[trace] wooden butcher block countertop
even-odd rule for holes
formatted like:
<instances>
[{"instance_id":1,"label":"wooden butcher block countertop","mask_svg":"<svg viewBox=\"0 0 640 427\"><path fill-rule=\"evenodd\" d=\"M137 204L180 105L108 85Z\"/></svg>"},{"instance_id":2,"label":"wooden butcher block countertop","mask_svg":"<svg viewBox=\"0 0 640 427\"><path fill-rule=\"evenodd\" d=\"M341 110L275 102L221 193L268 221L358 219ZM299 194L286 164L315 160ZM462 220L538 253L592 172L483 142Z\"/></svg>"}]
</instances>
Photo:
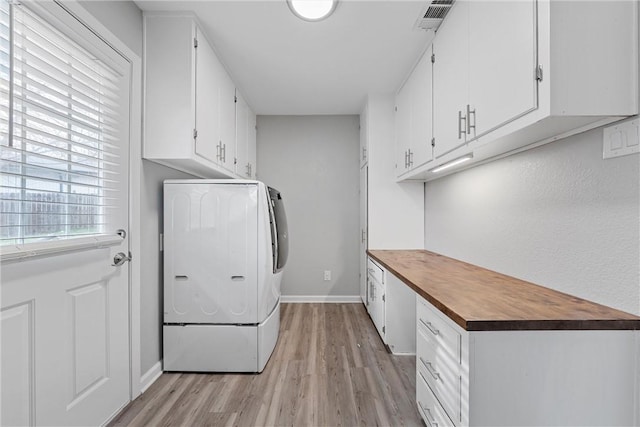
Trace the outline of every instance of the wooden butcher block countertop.
<instances>
[{"instance_id":1,"label":"wooden butcher block countertop","mask_svg":"<svg viewBox=\"0 0 640 427\"><path fill-rule=\"evenodd\" d=\"M640 330L640 317L495 272L424 250L368 250L368 255L380 264L467 331L544 330Z\"/></svg>"}]
</instances>

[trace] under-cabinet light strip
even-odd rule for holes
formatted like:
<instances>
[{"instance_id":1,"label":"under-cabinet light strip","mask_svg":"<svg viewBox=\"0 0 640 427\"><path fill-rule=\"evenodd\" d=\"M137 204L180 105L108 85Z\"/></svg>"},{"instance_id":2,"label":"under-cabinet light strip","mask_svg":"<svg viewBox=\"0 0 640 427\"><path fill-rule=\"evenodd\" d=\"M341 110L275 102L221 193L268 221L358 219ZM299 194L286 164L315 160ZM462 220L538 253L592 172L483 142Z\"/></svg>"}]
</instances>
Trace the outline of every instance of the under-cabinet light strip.
<instances>
[{"instance_id":1,"label":"under-cabinet light strip","mask_svg":"<svg viewBox=\"0 0 640 427\"><path fill-rule=\"evenodd\" d=\"M437 173L446 169L456 166L469 160L473 159L473 153L470 153L470 154L457 158L437 167L431 170L432 173Z\"/></svg>"}]
</instances>

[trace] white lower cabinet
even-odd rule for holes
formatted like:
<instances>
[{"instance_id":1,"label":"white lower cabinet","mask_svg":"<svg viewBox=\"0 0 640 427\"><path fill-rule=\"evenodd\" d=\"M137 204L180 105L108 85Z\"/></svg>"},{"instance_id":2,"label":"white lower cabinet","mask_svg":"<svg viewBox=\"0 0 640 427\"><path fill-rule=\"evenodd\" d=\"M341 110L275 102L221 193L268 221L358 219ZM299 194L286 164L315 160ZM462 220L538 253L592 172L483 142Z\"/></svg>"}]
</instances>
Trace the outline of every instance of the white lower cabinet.
<instances>
[{"instance_id":1,"label":"white lower cabinet","mask_svg":"<svg viewBox=\"0 0 640 427\"><path fill-rule=\"evenodd\" d=\"M369 258L367 266L368 281L367 292L367 309L372 320L377 330L383 341L385 340L385 279L386 275L383 269L370 259Z\"/></svg>"},{"instance_id":2,"label":"white lower cabinet","mask_svg":"<svg viewBox=\"0 0 640 427\"><path fill-rule=\"evenodd\" d=\"M603 425L614 426L637 425L638 402L637 393L640 341L640 332L632 330L562 330L466 331L421 296L417 296L416 311L416 398L418 409L427 426L453 425L457 426L478 425L504 426L525 425Z\"/></svg>"},{"instance_id":3,"label":"white lower cabinet","mask_svg":"<svg viewBox=\"0 0 640 427\"><path fill-rule=\"evenodd\" d=\"M414 291L370 258L367 262L367 298L366 305L370 316L380 336L390 352L394 354L403 354L414 355L416 350L415 329L415 311L406 309L414 306L416 295Z\"/></svg>"},{"instance_id":4,"label":"white lower cabinet","mask_svg":"<svg viewBox=\"0 0 640 427\"><path fill-rule=\"evenodd\" d=\"M455 425L447 415L445 411L428 385L426 379L422 373L417 372L416 377L416 399L419 412L428 427L454 426Z\"/></svg>"}]
</instances>

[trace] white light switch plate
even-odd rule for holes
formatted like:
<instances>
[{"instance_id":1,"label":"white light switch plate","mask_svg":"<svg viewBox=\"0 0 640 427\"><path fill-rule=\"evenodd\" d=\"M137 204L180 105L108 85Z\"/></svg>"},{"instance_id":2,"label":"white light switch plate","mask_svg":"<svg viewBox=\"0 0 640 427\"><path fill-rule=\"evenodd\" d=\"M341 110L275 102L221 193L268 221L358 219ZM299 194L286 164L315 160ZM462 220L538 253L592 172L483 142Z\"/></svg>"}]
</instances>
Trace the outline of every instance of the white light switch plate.
<instances>
[{"instance_id":1,"label":"white light switch plate","mask_svg":"<svg viewBox=\"0 0 640 427\"><path fill-rule=\"evenodd\" d=\"M603 135L603 159L613 158L640 152L640 119L633 120L621 123L605 128Z\"/></svg>"}]
</instances>

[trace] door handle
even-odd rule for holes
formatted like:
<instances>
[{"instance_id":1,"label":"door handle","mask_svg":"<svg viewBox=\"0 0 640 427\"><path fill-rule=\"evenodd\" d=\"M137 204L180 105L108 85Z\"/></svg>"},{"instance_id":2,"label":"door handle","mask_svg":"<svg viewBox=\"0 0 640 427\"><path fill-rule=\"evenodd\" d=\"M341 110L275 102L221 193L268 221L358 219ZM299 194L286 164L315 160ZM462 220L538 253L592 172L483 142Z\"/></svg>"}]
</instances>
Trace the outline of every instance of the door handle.
<instances>
[{"instance_id":1,"label":"door handle","mask_svg":"<svg viewBox=\"0 0 640 427\"><path fill-rule=\"evenodd\" d=\"M120 266L127 262L131 260L131 254L127 255L122 252L118 252L114 257L112 266Z\"/></svg>"}]
</instances>

